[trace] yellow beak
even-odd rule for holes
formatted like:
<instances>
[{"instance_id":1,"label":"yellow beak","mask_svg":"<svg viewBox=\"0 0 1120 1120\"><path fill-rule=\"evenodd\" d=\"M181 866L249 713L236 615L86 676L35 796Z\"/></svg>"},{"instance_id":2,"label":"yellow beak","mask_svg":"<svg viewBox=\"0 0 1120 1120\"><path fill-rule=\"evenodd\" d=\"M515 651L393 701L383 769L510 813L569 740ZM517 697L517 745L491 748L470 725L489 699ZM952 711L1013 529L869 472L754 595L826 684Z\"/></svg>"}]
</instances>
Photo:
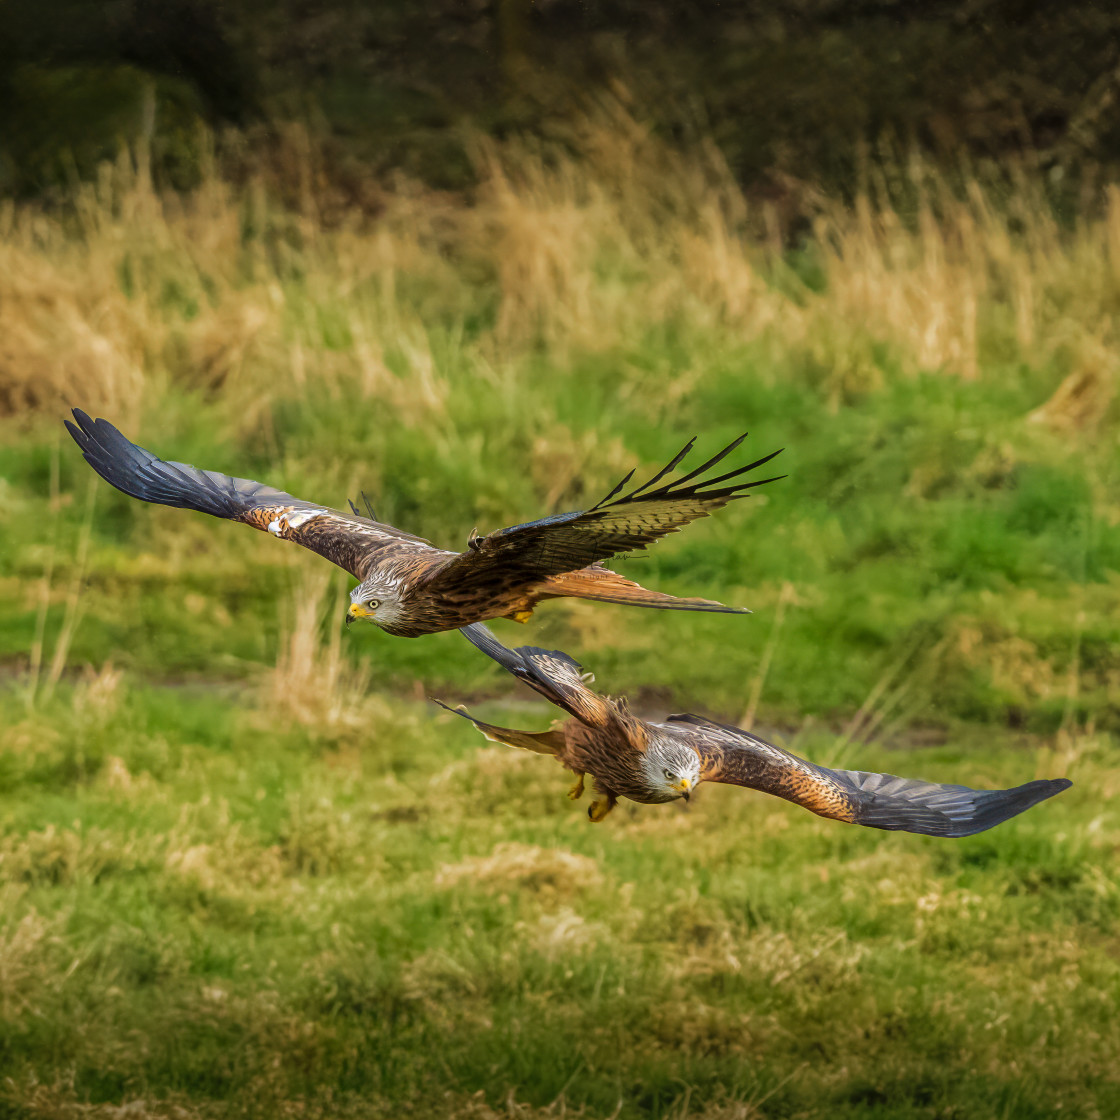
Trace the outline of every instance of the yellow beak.
<instances>
[{"instance_id":1,"label":"yellow beak","mask_svg":"<svg viewBox=\"0 0 1120 1120\"><path fill-rule=\"evenodd\" d=\"M360 603L352 603L348 609L345 620L348 627L353 621L373 617L373 613L367 609Z\"/></svg>"},{"instance_id":2,"label":"yellow beak","mask_svg":"<svg viewBox=\"0 0 1120 1120\"><path fill-rule=\"evenodd\" d=\"M676 790L681 793L684 799L688 800L690 795L689 792L692 787L692 783L690 779L686 778L682 778L676 786Z\"/></svg>"}]
</instances>

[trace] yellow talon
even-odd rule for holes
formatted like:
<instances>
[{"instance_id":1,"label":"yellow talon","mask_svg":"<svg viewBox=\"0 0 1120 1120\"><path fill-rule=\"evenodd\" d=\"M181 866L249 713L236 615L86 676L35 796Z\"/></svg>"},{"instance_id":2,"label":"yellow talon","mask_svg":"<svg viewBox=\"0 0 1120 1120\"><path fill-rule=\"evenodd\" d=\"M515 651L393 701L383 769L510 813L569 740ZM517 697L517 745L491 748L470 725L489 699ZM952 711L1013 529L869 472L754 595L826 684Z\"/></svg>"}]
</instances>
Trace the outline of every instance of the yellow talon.
<instances>
[{"instance_id":1,"label":"yellow talon","mask_svg":"<svg viewBox=\"0 0 1120 1120\"><path fill-rule=\"evenodd\" d=\"M588 817L592 823L599 823L612 811L615 806L615 799L609 795L605 795L595 800L588 809Z\"/></svg>"},{"instance_id":2,"label":"yellow talon","mask_svg":"<svg viewBox=\"0 0 1120 1120\"><path fill-rule=\"evenodd\" d=\"M533 612L532 608L515 611L511 617L515 621L524 624L529 621Z\"/></svg>"},{"instance_id":3,"label":"yellow talon","mask_svg":"<svg viewBox=\"0 0 1120 1120\"><path fill-rule=\"evenodd\" d=\"M581 798L584 792L585 784L585 775L580 773L576 781L570 789L567 796L573 801Z\"/></svg>"}]
</instances>

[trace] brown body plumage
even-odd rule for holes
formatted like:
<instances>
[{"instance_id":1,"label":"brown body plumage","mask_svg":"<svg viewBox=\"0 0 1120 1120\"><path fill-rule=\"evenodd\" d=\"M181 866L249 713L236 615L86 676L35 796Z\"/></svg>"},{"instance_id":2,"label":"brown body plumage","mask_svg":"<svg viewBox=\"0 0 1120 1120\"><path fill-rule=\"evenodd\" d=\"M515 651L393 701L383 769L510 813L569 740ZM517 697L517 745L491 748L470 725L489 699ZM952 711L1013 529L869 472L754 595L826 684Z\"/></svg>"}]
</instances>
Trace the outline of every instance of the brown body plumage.
<instances>
[{"instance_id":1,"label":"brown body plumage","mask_svg":"<svg viewBox=\"0 0 1120 1120\"><path fill-rule=\"evenodd\" d=\"M588 814L594 822L603 819L621 797L649 805L687 796L700 780L752 788L791 801L823 817L877 828L951 837L968 835L991 827L1070 786L1066 779L1033 781L1009 790L979 790L873 773L830 769L810 763L745 731L692 715L671 716L666 723L651 723L633 716L624 701L602 697L586 686L579 665L563 653L529 647L513 650L503 647L483 625L473 625L463 631L474 645L574 718L547 732L522 732L483 723L460 709L452 709L473 722L491 740L552 755L578 777L572 796L582 794L584 775L592 777L596 796Z\"/></svg>"},{"instance_id":2,"label":"brown body plumage","mask_svg":"<svg viewBox=\"0 0 1120 1120\"><path fill-rule=\"evenodd\" d=\"M192 509L246 524L306 547L348 571L361 582L352 592L347 620L370 620L391 634L408 637L461 627L498 616L524 621L541 600L567 596L653 608L744 613L739 609L701 598L680 598L645 589L602 566L600 561L619 553L638 550L774 478L743 480L743 475L772 459L777 452L715 478L699 478L742 442L742 436L702 466L681 478L658 486L691 448L692 441L652 480L619 497L630 476L595 507L502 529L485 536L472 535L465 552L446 551L370 517L315 505L263 484L160 459L127 440L114 426L76 409L68 429L92 467L117 489L142 500Z\"/></svg>"}]
</instances>

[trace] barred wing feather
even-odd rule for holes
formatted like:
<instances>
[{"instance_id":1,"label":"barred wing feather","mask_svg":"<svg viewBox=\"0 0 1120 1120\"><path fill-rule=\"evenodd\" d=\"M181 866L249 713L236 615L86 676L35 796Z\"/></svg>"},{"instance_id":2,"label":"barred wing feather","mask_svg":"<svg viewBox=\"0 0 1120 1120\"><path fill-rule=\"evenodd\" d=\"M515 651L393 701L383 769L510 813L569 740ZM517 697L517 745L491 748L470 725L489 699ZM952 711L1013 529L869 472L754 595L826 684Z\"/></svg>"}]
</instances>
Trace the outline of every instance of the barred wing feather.
<instances>
[{"instance_id":1,"label":"barred wing feather","mask_svg":"<svg viewBox=\"0 0 1120 1120\"><path fill-rule=\"evenodd\" d=\"M105 419L93 420L81 409L73 409L74 421L65 424L90 466L116 489L144 501L188 509L247 524L310 549L361 579L386 548L403 545L407 551L437 551L425 541L366 518L316 505L259 482L235 477L173 461L165 461L132 442Z\"/></svg>"},{"instance_id":2,"label":"barred wing feather","mask_svg":"<svg viewBox=\"0 0 1120 1120\"><path fill-rule=\"evenodd\" d=\"M753 788L787 799L822 816L874 828L945 837L961 837L984 831L1067 789L1072 784L1066 779L1037 780L1007 790L979 790L960 785L934 783L872 772L837 770L815 765L741 730L689 715L670 717L670 724L688 724L693 744L700 754L702 779Z\"/></svg>"},{"instance_id":3,"label":"barred wing feather","mask_svg":"<svg viewBox=\"0 0 1120 1120\"><path fill-rule=\"evenodd\" d=\"M655 486L675 467L693 446L693 439L653 478L621 497L617 496L631 480L632 472L609 495L590 509L560 514L500 530L473 541L470 549L448 561L431 579L431 590L446 592L514 577L523 582L574 571L618 554L641 549L660 538L746 494L750 490L783 476L745 480L742 476L773 459L780 450L714 478L693 481L731 453L746 438L744 434L690 474L661 486Z\"/></svg>"}]
</instances>

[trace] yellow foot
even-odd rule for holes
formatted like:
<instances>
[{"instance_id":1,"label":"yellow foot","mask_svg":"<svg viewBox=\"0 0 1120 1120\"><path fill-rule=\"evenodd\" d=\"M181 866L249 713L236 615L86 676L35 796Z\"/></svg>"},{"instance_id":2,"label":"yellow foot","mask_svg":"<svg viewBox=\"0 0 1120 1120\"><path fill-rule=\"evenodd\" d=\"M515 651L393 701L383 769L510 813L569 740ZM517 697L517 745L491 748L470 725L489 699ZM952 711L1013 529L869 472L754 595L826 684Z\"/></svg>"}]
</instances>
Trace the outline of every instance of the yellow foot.
<instances>
[{"instance_id":1,"label":"yellow foot","mask_svg":"<svg viewBox=\"0 0 1120 1120\"><path fill-rule=\"evenodd\" d=\"M524 624L529 622L533 612L532 607L514 612L510 617L515 621Z\"/></svg>"},{"instance_id":2,"label":"yellow foot","mask_svg":"<svg viewBox=\"0 0 1120 1120\"><path fill-rule=\"evenodd\" d=\"M588 816L591 822L598 823L602 821L613 809L616 803L616 799L610 795L600 796L600 797L593 801L588 810Z\"/></svg>"},{"instance_id":3,"label":"yellow foot","mask_svg":"<svg viewBox=\"0 0 1120 1120\"><path fill-rule=\"evenodd\" d=\"M576 781L570 789L567 796L573 801L581 798L584 792L585 780L585 775L580 772Z\"/></svg>"}]
</instances>

